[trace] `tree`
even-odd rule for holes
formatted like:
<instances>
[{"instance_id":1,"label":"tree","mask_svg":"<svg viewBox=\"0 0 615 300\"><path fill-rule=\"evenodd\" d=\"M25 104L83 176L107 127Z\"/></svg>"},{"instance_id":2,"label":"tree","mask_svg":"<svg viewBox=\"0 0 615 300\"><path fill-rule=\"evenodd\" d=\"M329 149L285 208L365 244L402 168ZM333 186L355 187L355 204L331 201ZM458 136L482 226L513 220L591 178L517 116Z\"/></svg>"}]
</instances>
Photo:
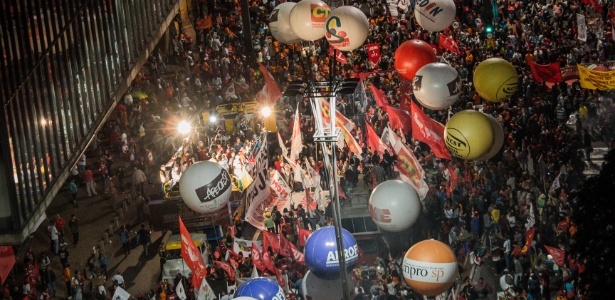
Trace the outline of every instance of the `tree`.
<instances>
[{"instance_id":1,"label":"tree","mask_svg":"<svg viewBox=\"0 0 615 300\"><path fill-rule=\"evenodd\" d=\"M615 191L615 148L605 155L605 163L602 167L599 175L588 178L571 204L573 213L571 218L577 225L578 230L574 237L574 242L571 247L571 254L579 256L579 262L585 262L585 272L581 275L581 283L579 287L589 295L588 299L607 299L612 297L615 284L615 276L611 276L615 271L615 255L614 251L615 231L614 200L613 191Z\"/></svg>"}]
</instances>

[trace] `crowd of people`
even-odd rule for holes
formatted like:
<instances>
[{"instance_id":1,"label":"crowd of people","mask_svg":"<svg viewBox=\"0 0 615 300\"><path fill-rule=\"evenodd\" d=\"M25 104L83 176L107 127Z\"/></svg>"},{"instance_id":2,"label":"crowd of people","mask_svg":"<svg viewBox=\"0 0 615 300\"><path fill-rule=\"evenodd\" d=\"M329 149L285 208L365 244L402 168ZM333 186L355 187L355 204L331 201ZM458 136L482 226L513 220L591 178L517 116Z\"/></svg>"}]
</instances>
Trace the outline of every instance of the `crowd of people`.
<instances>
[{"instance_id":1,"label":"crowd of people","mask_svg":"<svg viewBox=\"0 0 615 300\"><path fill-rule=\"evenodd\" d=\"M457 69L464 83L460 100L448 111L426 111L432 118L445 124L449 115L463 109L479 108L497 119L504 129L505 143L499 154L487 162L441 159L434 156L427 145L414 140L411 133L396 132L411 149L426 172L429 187L421 219L415 229L422 238L434 238L449 244L458 255L471 255L473 264L492 262L496 276L510 274L515 280L507 292L509 299L551 299L555 293L562 299L584 299L577 287L591 283L578 281L584 265L573 255L567 256L563 265L553 264L544 246L567 250L574 241L575 225L570 222L572 196L583 183L583 170L596 167L590 158L594 141L613 147L615 92L582 89L577 82L548 85L534 81L528 63L560 62L562 67L605 62L615 57L613 41L607 28L613 13L613 1L605 1L600 15L594 6L578 1L498 1L486 18L482 1L457 1L457 25L438 34L421 30L408 8L370 0L346 2L360 8L370 19L369 43L381 44L381 60L374 65L363 48L345 54L348 62L336 68L340 79L377 71L365 77L364 84L384 90L391 106L397 107L404 96L403 81L392 70L395 49L407 39L421 39L436 47L440 59ZM239 114L235 119L236 131L227 131L226 120L199 120L201 113L225 103L250 102L265 83L259 67L247 59L253 57L268 68L282 91L292 80L300 80L308 72L317 80L329 77L331 59L327 43L322 40L307 44L281 44L272 37L268 28L268 16L278 2L254 0L249 9L254 31L252 49L244 43L239 3L232 1L193 1L195 36L185 30L179 15L169 28L172 36L169 53L156 49L101 133L94 141L94 163L87 163L85 154L73 169L69 185L74 207L79 206L82 185L90 198L103 191L111 195L114 211L125 196L136 199L140 224L149 217L145 184L177 182L182 171L195 161L213 160L241 180L264 127L262 116ZM56 273L48 267L52 252L60 258L68 298L82 299L84 295L105 299L114 294L104 286L123 286L124 281L120 273L107 280L109 260L102 251L87 260L87 270L71 269L67 245L67 232L72 233L72 245L79 242L79 222L73 215L67 225L60 215L49 221L50 253L36 256L29 250L24 259L23 284L5 285L3 298L47 298L56 296ZM397 176L393 168L397 158L392 154L379 155L365 143L365 125L370 124L379 136L390 123L384 108L376 105L368 89L367 105L350 95L341 97L337 109L358 125L351 133L363 148L360 156L345 147L339 150L338 170L343 191L347 196L363 176L367 189ZM373 272L358 267L355 271L355 299L413 299L414 295L404 282L396 260L402 253L381 253ZM312 138L315 126L309 99L283 96L276 104L278 129L284 141L291 140L294 108L298 107L304 144L299 161L319 173L326 189L325 157ZM479 62L492 57L504 58L514 64L519 76L518 92L508 101L498 104L482 101L472 86L473 70ZM330 224L326 210L297 207L288 210L267 212L267 227L298 245L298 228L313 229ZM239 253L226 254L233 245L234 232L218 244L210 259L230 262L239 277L249 277L253 269L251 258ZM277 267L288 275L289 298L307 270L305 265L266 248ZM589 31L585 43L577 39L576 14L597 15L606 26L599 32ZM138 298L175 299L179 279L189 292L191 280L179 278L172 283L163 282ZM478 285L464 279L459 297L472 300L494 294L495 289L481 279ZM277 149L269 154L269 164L279 171L291 186L301 182L285 162ZM439 34L451 35L459 46L459 53L439 48ZM213 264L208 276L215 280L229 280L230 287L235 285L229 273ZM126 255L130 252L130 232L125 227L115 232ZM187 120L199 125L185 136L176 133L178 121ZM212 27L199 29L198 21L212 14ZM523 249L529 230L536 230L530 249ZM484 30L491 23L494 43L488 43ZM143 226L139 241L147 250L148 236ZM227 87L234 82L246 87L229 93ZM579 117L570 125L567 116L577 113ZM235 230L241 229L241 220L236 218ZM302 49L310 52L307 61L302 55ZM264 270L262 276L276 275ZM451 177L460 179L451 186Z\"/></svg>"}]
</instances>

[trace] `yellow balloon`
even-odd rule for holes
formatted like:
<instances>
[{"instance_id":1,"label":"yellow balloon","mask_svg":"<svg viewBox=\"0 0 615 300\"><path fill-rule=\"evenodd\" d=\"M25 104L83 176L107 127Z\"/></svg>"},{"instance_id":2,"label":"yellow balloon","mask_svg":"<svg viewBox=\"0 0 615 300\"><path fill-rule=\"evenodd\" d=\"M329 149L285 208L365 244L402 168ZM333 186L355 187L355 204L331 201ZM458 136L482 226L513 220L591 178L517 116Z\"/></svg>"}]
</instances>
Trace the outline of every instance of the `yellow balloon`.
<instances>
[{"instance_id":1,"label":"yellow balloon","mask_svg":"<svg viewBox=\"0 0 615 300\"><path fill-rule=\"evenodd\" d=\"M467 160L473 160L482 156L490 150L494 141L494 134L490 120L481 112L473 110L465 110L454 114L446 124L444 135L446 145L452 155Z\"/></svg>"},{"instance_id":2,"label":"yellow balloon","mask_svg":"<svg viewBox=\"0 0 615 300\"><path fill-rule=\"evenodd\" d=\"M495 102L499 102L507 100L518 90L518 76L514 66L504 59L498 58L491 58L481 62L474 71L473 83L476 90L481 97L488 101Z\"/></svg>"}]
</instances>

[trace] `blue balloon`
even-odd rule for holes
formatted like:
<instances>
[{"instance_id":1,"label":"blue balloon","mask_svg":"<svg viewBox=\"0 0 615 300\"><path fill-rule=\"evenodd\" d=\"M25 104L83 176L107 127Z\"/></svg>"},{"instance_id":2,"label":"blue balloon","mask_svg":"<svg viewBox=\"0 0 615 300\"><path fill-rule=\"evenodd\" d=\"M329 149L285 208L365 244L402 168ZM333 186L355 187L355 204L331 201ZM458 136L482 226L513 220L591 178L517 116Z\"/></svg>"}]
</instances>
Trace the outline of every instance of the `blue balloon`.
<instances>
[{"instance_id":1,"label":"blue balloon","mask_svg":"<svg viewBox=\"0 0 615 300\"><path fill-rule=\"evenodd\" d=\"M237 298L241 296L247 297L251 297L260 300L286 300L284 291L278 284L270 279L266 278L254 278L249 280L240 286L237 290L234 296Z\"/></svg>"},{"instance_id":2,"label":"blue balloon","mask_svg":"<svg viewBox=\"0 0 615 300\"><path fill-rule=\"evenodd\" d=\"M337 252L337 245L334 227L324 227L317 230L310 235L306 243L304 252L307 266L311 272L319 278L328 280L337 279L340 275L340 270ZM348 271L352 269L358 259L359 254L357 242L350 232L342 228L342 235L344 247L345 260Z\"/></svg>"}]
</instances>

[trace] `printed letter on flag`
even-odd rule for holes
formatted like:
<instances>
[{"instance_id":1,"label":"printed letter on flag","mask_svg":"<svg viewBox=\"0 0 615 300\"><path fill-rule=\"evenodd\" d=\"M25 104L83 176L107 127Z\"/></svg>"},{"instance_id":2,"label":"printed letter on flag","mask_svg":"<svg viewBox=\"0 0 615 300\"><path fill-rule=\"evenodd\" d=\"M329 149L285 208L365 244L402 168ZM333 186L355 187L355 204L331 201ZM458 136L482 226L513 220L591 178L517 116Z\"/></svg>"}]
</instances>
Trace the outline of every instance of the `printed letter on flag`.
<instances>
[{"instance_id":1,"label":"printed letter on flag","mask_svg":"<svg viewBox=\"0 0 615 300\"><path fill-rule=\"evenodd\" d=\"M256 244L252 243L252 247L251 251L253 264L255 265L258 270L263 271L264 269L265 268L261 258L261 252L260 252L258 247Z\"/></svg>"},{"instance_id":2,"label":"printed letter on flag","mask_svg":"<svg viewBox=\"0 0 615 300\"><path fill-rule=\"evenodd\" d=\"M378 64L381 58L380 45L377 43L373 43L375 44L370 44L366 45L369 60L374 64Z\"/></svg>"},{"instance_id":3,"label":"printed letter on flag","mask_svg":"<svg viewBox=\"0 0 615 300\"><path fill-rule=\"evenodd\" d=\"M558 83L563 81L559 62L555 62L545 65L539 65L532 61L531 60L529 64L534 78L538 82L543 82Z\"/></svg>"}]
</instances>

